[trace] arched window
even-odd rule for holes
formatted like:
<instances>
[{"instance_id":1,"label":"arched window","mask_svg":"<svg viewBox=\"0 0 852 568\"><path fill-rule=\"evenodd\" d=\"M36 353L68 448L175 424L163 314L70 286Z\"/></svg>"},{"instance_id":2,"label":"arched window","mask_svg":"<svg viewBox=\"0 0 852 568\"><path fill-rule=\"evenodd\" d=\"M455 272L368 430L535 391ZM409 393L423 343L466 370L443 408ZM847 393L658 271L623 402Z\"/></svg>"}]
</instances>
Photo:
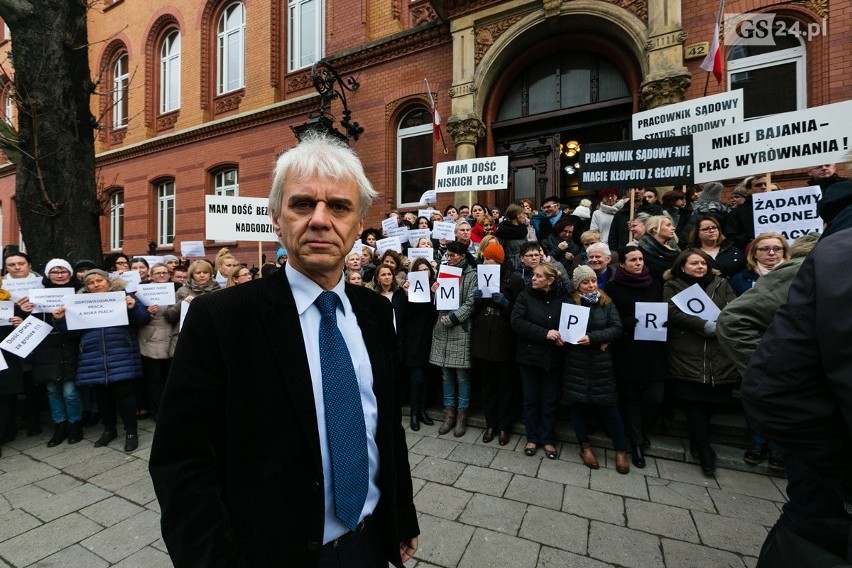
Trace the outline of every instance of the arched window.
<instances>
[{"instance_id":1,"label":"arched window","mask_svg":"<svg viewBox=\"0 0 852 568\"><path fill-rule=\"evenodd\" d=\"M163 114L177 110L180 106L181 65L181 38L179 30L173 30L167 34L163 40L160 51L160 113Z\"/></svg>"},{"instance_id":2,"label":"arched window","mask_svg":"<svg viewBox=\"0 0 852 568\"><path fill-rule=\"evenodd\" d=\"M774 41L772 45L753 45L746 43L740 43L733 46L728 50L727 65L728 84L730 90L743 89L744 111L745 119L798 110L807 107L806 68L806 50L801 38L791 34L785 35L773 35ZM780 28L773 27L773 34Z\"/></svg>"},{"instance_id":3,"label":"arched window","mask_svg":"<svg viewBox=\"0 0 852 568\"><path fill-rule=\"evenodd\" d=\"M426 191L432 188L433 174L433 137L432 114L427 108L418 108L407 113L400 121L397 132L396 157L396 174L397 202L398 206L418 204L422 195Z\"/></svg>"},{"instance_id":4,"label":"arched window","mask_svg":"<svg viewBox=\"0 0 852 568\"><path fill-rule=\"evenodd\" d=\"M113 72L112 77L112 124L113 128L122 128L127 126L129 118L128 115L128 99L129 81L128 56L125 51L116 58L112 68Z\"/></svg>"},{"instance_id":5,"label":"arched window","mask_svg":"<svg viewBox=\"0 0 852 568\"><path fill-rule=\"evenodd\" d=\"M173 179L169 179L161 181L156 184L157 210L157 242L158 246L167 246L172 244L174 240L175 230L175 183Z\"/></svg>"},{"instance_id":6,"label":"arched window","mask_svg":"<svg viewBox=\"0 0 852 568\"><path fill-rule=\"evenodd\" d=\"M217 31L217 94L221 94L236 90L244 87L245 43L245 7L240 1L226 7L219 19Z\"/></svg>"},{"instance_id":7,"label":"arched window","mask_svg":"<svg viewBox=\"0 0 852 568\"><path fill-rule=\"evenodd\" d=\"M288 0L288 36L289 40L288 49L288 67L290 71L309 66L322 58L324 37L324 0Z\"/></svg>"},{"instance_id":8,"label":"arched window","mask_svg":"<svg viewBox=\"0 0 852 568\"><path fill-rule=\"evenodd\" d=\"M109 243L110 249L114 250L121 249L123 245L124 217L124 193L122 189L118 189L113 191L110 197L109 222L110 232L110 239Z\"/></svg>"}]
</instances>

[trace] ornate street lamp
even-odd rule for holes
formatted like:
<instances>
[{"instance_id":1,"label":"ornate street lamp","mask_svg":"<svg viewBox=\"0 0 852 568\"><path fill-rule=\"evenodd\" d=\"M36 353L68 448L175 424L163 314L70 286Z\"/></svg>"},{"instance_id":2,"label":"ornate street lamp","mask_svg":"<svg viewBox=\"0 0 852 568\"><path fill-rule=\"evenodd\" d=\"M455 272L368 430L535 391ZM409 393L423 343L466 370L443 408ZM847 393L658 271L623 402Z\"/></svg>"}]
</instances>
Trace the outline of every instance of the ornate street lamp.
<instances>
[{"instance_id":1,"label":"ornate street lamp","mask_svg":"<svg viewBox=\"0 0 852 568\"><path fill-rule=\"evenodd\" d=\"M329 133L339 138L348 144L350 139L358 140L359 135L365 130L358 123L351 120L351 111L347 106L346 91L353 92L360 87L358 81L351 75L344 81L330 63L318 60L312 67L311 74L313 84L320 96L320 104L318 110L310 114L307 121L299 126L291 127L299 141L308 131L317 131ZM340 123L345 132L340 132L334 125L334 117L328 112L332 101L339 98L343 108Z\"/></svg>"}]
</instances>

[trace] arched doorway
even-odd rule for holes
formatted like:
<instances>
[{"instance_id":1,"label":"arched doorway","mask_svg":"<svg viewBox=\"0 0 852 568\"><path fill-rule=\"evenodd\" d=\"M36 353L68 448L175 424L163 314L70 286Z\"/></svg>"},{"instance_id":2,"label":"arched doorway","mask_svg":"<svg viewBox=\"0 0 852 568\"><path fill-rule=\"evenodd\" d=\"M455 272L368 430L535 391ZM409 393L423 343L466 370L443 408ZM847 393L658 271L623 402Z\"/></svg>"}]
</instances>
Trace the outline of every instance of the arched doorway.
<instances>
[{"instance_id":1,"label":"arched doorway","mask_svg":"<svg viewBox=\"0 0 852 568\"><path fill-rule=\"evenodd\" d=\"M518 67L499 93L495 92L495 104L489 105L494 111L490 126L496 154L509 155L510 176L508 192L496 198L502 206L522 198L529 198L538 204L546 196L555 194L567 199L585 196L578 188L578 177L575 167L576 159L572 142L578 143L581 148L584 144L628 139L630 134L630 120L634 107L633 89L624 75L610 58L597 52L572 50L555 52Z\"/></svg>"}]
</instances>

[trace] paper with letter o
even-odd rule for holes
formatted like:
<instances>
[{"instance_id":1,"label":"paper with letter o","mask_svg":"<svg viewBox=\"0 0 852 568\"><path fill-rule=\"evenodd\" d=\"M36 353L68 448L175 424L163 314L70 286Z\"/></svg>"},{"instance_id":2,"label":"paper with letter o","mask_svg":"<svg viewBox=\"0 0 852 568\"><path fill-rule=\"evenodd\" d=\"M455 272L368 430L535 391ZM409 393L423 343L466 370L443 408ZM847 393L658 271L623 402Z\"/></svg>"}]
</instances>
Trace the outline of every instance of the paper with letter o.
<instances>
[{"instance_id":1,"label":"paper with letter o","mask_svg":"<svg viewBox=\"0 0 852 568\"><path fill-rule=\"evenodd\" d=\"M562 306L558 330L562 339L567 343L576 344L579 339L586 335L586 331L590 312L590 308L585 306L581 306L571 303L563 303Z\"/></svg>"},{"instance_id":2,"label":"paper with letter o","mask_svg":"<svg viewBox=\"0 0 852 568\"><path fill-rule=\"evenodd\" d=\"M692 286L672 297L672 302L683 312L688 315L692 315L708 321L716 321L721 311L712 300L698 284L693 284Z\"/></svg>"},{"instance_id":3,"label":"paper with letter o","mask_svg":"<svg viewBox=\"0 0 852 568\"><path fill-rule=\"evenodd\" d=\"M30 290L29 295L29 301L34 304L33 313L51 313L58 308L64 305L65 296L75 295L75 291L73 287L59 287L57 288L43 288Z\"/></svg>"},{"instance_id":4,"label":"paper with letter o","mask_svg":"<svg viewBox=\"0 0 852 568\"><path fill-rule=\"evenodd\" d=\"M455 310L460 307L461 277L463 270L460 268L447 265L441 265L437 279L439 284L436 301L436 306L438 310Z\"/></svg>"},{"instance_id":5,"label":"paper with letter o","mask_svg":"<svg viewBox=\"0 0 852 568\"><path fill-rule=\"evenodd\" d=\"M437 221L433 223L432 237L435 239L443 239L447 241L455 241L455 222Z\"/></svg>"},{"instance_id":6,"label":"paper with letter o","mask_svg":"<svg viewBox=\"0 0 852 568\"><path fill-rule=\"evenodd\" d=\"M421 270L408 272L408 301L412 303L427 303L431 302L431 298L429 278L429 271Z\"/></svg>"},{"instance_id":7,"label":"paper with letter o","mask_svg":"<svg viewBox=\"0 0 852 568\"><path fill-rule=\"evenodd\" d=\"M5 339L0 344L1 348L22 358L27 357L49 334L54 327L41 320L30 315Z\"/></svg>"},{"instance_id":8,"label":"paper with letter o","mask_svg":"<svg viewBox=\"0 0 852 568\"><path fill-rule=\"evenodd\" d=\"M482 264L477 266L478 287L483 293L483 298L490 298L495 293L499 292L500 286L500 264Z\"/></svg>"},{"instance_id":9,"label":"paper with letter o","mask_svg":"<svg viewBox=\"0 0 852 568\"><path fill-rule=\"evenodd\" d=\"M140 284L137 290L136 295L137 300L142 302L143 305L148 306L154 305L165 306L173 305L175 302L175 291L174 284L170 282L164 283L154 283Z\"/></svg>"},{"instance_id":10,"label":"paper with letter o","mask_svg":"<svg viewBox=\"0 0 852 568\"><path fill-rule=\"evenodd\" d=\"M634 330L634 340L658 341L665 342L667 339L667 327L663 326L667 323L668 313L668 305L664 302L636 302L635 307L635 316L638 321Z\"/></svg>"},{"instance_id":11,"label":"paper with letter o","mask_svg":"<svg viewBox=\"0 0 852 568\"><path fill-rule=\"evenodd\" d=\"M122 290L112 292L77 294L67 298L65 302L67 327L71 330L110 327L125 325L129 323L127 311L126 295Z\"/></svg>"}]
</instances>

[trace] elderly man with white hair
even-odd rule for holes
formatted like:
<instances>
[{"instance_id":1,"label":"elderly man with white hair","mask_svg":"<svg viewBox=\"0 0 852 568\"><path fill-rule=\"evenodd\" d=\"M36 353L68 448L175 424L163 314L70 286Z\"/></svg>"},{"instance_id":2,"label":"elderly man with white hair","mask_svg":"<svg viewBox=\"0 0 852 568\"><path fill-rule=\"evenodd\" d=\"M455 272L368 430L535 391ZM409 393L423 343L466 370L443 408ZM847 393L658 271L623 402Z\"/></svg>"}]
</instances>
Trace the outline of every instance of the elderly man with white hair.
<instances>
[{"instance_id":1,"label":"elderly man with white hair","mask_svg":"<svg viewBox=\"0 0 852 568\"><path fill-rule=\"evenodd\" d=\"M597 276L599 290L602 289L613 275L613 269L610 265L612 258L612 254L610 248L606 243L599 242L591 245L586 249L588 260L588 266L594 271Z\"/></svg>"}]
</instances>

